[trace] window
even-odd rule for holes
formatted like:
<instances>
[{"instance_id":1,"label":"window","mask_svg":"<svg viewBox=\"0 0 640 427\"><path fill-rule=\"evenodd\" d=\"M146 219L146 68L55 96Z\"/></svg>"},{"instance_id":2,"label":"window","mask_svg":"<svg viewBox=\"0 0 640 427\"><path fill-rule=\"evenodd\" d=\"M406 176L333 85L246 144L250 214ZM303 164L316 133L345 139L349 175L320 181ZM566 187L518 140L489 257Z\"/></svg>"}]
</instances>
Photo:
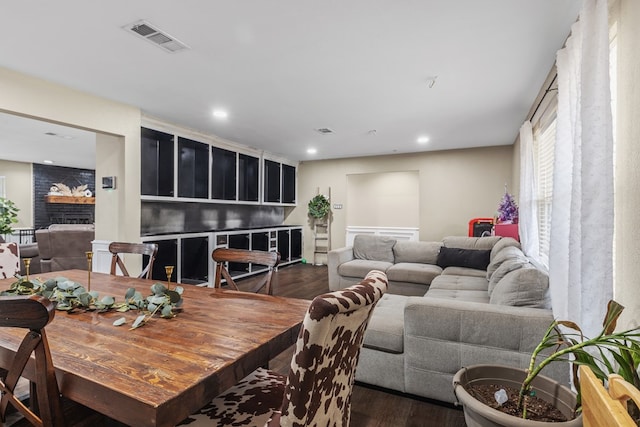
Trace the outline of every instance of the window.
<instances>
[{"instance_id":1,"label":"window","mask_svg":"<svg viewBox=\"0 0 640 427\"><path fill-rule=\"evenodd\" d=\"M535 171L536 175L537 183L535 202L537 206L539 248L540 260L546 267L548 265L550 234L551 210L552 203L554 150L556 130L556 117L555 107L545 112L546 120L539 120L533 128L533 138Z\"/></svg>"},{"instance_id":2,"label":"window","mask_svg":"<svg viewBox=\"0 0 640 427\"><path fill-rule=\"evenodd\" d=\"M537 188L535 202L537 206L539 248L540 262L549 267L549 251L551 220L551 207L553 192L553 176L554 150L556 135L557 87L551 87L547 92L540 105L536 115L532 118L534 159ZM617 63L617 24L614 20L610 25L610 77L612 116L612 121L614 132L614 171L615 169L615 131L616 127Z\"/></svg>"}]
</instances>

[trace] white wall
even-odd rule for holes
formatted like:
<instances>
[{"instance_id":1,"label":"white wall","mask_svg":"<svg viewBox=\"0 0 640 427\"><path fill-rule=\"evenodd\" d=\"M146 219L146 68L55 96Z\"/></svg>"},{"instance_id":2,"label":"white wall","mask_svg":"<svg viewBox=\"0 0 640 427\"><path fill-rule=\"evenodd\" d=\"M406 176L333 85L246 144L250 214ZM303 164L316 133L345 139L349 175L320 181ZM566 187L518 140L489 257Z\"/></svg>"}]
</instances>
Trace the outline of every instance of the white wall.
<instances>
[{"instance_id":1,"label":"white wall","mask_svg":"<svg viewBox=\"0 0 640 427\"><path fill-rule=\"evenodd\" d=\"M94 131L99 134L97 138L98 149L102 153L109 152L117 157L119 178L117 191L118 204L112 204L113 194L108 195L98 185L96 189L96 239L139 241L140 219L140 137L141 115L138 108L97 97L0 67L0 110L11 113L46 121L50 121ZM96 179L99 183L102 175L111 174L113 164L100 154L97 158ZM111 213L107 215L98 214L99 211Z\"/></svg>"}]
</instances>

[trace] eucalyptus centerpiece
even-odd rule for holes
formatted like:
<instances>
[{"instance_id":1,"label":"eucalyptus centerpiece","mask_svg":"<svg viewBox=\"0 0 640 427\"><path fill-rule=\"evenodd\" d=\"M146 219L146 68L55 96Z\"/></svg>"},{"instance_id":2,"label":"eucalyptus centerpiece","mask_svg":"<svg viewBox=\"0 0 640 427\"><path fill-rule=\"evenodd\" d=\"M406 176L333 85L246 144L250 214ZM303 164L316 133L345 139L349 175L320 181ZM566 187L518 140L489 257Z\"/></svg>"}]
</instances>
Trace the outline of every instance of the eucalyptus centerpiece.
<instances>
[{"instance_id":1,"label":"eucalyptus centerpiece","mask_svg":"<svg viewBox=\"0 0 640 427\"><path fill-rule=\"evenodd\" d=\"M145 297L140 292L133 288L129 288L124 295L124 301L118 301L112 296L100 296L96 291L87 291L83 285L63 277L51 278L43 281L38 279L28 280L24 277L18 276L18 280L10 285L9 289L0 292L0 296L30 295L34 294L43 296L56 303L56 309L70 313L81 311L90 311L105 312L109 311L126 312L130 310L138 310L142 313L134 321L131 330L144 325L157 314L164 318L173 318L182 308L183 301L182 294L184 289L179 285L170 290L163 283L154 283L151 287L151 294ZM127 322L125 318L119 318L113 324L119 326Z\"/></svg>"}]
</instances>

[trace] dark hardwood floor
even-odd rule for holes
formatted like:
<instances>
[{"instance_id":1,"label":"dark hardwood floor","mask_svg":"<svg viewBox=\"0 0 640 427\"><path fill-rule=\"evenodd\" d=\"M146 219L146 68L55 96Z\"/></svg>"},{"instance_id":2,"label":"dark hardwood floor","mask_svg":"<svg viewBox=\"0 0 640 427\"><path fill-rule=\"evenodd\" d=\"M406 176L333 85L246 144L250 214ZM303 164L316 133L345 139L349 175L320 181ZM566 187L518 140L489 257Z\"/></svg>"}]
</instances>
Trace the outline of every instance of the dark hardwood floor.
<instances>
[{"instance_id":1,"label":"dark hardwood floor","mask_svg":"<svg viewBox=\"0 0 640 427\"><path fill-rule=\"evenodd\" d=\"M425 427L429 426L440 427L465 427L463 412L459 409L447 404L431 401L376 388L362 384L356 384L352 397L351 427ZM274 274L272 283L275 295L297 298L310 299L318 295L329 291L327 280L327 267L307 264L296 264L284 267L280 267ZM287 373L293 352L293 347L279 355L270 364L270 368L279 372ZM238 286L242 290L251 288L259 278L248 278L238 282Z\"/></svg>"}]
</instances>

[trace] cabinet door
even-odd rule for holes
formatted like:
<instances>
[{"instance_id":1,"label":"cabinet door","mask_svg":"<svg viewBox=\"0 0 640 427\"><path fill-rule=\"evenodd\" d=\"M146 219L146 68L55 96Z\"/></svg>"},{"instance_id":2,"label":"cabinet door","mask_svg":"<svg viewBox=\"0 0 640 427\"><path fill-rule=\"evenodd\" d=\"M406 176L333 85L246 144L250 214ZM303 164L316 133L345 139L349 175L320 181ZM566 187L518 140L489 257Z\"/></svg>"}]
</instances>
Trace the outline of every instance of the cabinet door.
<instances>
[{"instance_id":1,"label":"cabinet door","mask_svg":"<svg viewBox=\"0 0 640 427\"><path fill-rule=\"evenodd\" d=\"M250 238L248 233L244 233L240 234L235 234L229 235L229 242L228 244L229 248L240 249L249 249ZM240 274L249 273L249 263L235 263L229 262L228 269L232 277Z\"/></svg>"},{"instance_id":2,"label":"cabinet door","mask_svg":"<svg viewBox=\"0 0 640 427\"><path fill-rule=\"evenodd\" d=\"M295 204L296 202L296 168L293 166L282 164L282 203Z\"/></svg>"},{"instance_id":3,"label":"cabinet door","mask_svg":"<svg viewBox=\"0 0 640 427\"><path fill-rule=\"evenodd\" d=\"M278 252L280 252L281 258L281 262L286 262L290 261L290 240L289 238L290 234L289 230L278 230L277 235L278 248Z\"/></svg>"},{"instance_id":4,"label":"cabinet door","mask_svg":"<svg viewBox=\"0 0 640 427\"><path fill-rule=\"evenodd\" d=\"M194 237L192 238L183 238L181 244L181 260L182 264L181 275L181 283L199 284L208 282L208 266L209 260L208 237Z\"/></svg>"},{"instance_id":5,"label":"cabinet door","mask_svg":"<svg viewBox=\"0 0 640 427\"><path fill-rule=\"evenodd\" d=\"M168 240L161 240L150 242L148 243L154 243L158 244L158 250L152 273L152 279L162 281L167 281L165 266L172 266L177 267L177 239L170 239ZM178 281L177 273L178 274L177 268L175 268L171 279L173 283Z\"/></svg>"},{"instance_id":6,"label":"cabinet door","mask_svg":"<svg viewBox=\"0 0 640 427\"><path fill-rule=\"evenodd\" d=\"M155 196L174 196L174 136L169 134L142 127L141 132L141 194Z\"/></svg>"},{"instance_id":7,"label":"cabinet door","mask_svg":"<svg viewBox=\"0 0 640 427\"><path fill-rule=\"evenodd\" d=\"M253 232L251 235L251 250L268 251L269 249L269 232Z\"/></svg>"},{"instance_id":8,"label":"cabinet door","mask_svg":"<svg viewBox=\"0 0 640 427\"><path fill-rule=\"evenodd\" d=\"M258 201L259 177L259 158L243 154L239 154L238 175L239 182L238 189L238 200L245 201Z\"/></svg>"},{"instance_id":9,"label":"cabinet door","mask_svg":"<svg viewBox=\"0 0 640 427\"><path fill-rule=\"evenodd\" d=\"M212 178L211 186L213 199L228 200L236 200L236 154L235 152L214 147L212 147Z\"/></svg>"},{"instance_id":10,"label":"cabinet door","mask_svg":"<svg viewBox=\"0 0 640 427\"><path fill-rule=\"evenodd\" d=\"M203 198L208 198L208 159L209 145L184 138L178 138L179 155L178 170L178 197Z\"/></svg>"},{"instance_id":11,"label":"cabinet door","mask_svg":"<svg viewBox=\"0 0 640 427\"><path fill-rule=\"evenodd\" d=\"M302 258L302 229L291 229L290 234L291 245L290 252L290 260L298 259Z\"/></svg>"},{"instance_id":12,"label":"cabinet door","mask_svg":"<svg viewBox=\"0 0 640 427\"><path fill-rule=\"evenodd\" d=\"M281 164L270 160L265 160L264 165L265 165L264 178L264 202L273 202L277 203L280 202L281 190L281 183L280 179L281 175Z\"/></svg>"}]
</instances>

